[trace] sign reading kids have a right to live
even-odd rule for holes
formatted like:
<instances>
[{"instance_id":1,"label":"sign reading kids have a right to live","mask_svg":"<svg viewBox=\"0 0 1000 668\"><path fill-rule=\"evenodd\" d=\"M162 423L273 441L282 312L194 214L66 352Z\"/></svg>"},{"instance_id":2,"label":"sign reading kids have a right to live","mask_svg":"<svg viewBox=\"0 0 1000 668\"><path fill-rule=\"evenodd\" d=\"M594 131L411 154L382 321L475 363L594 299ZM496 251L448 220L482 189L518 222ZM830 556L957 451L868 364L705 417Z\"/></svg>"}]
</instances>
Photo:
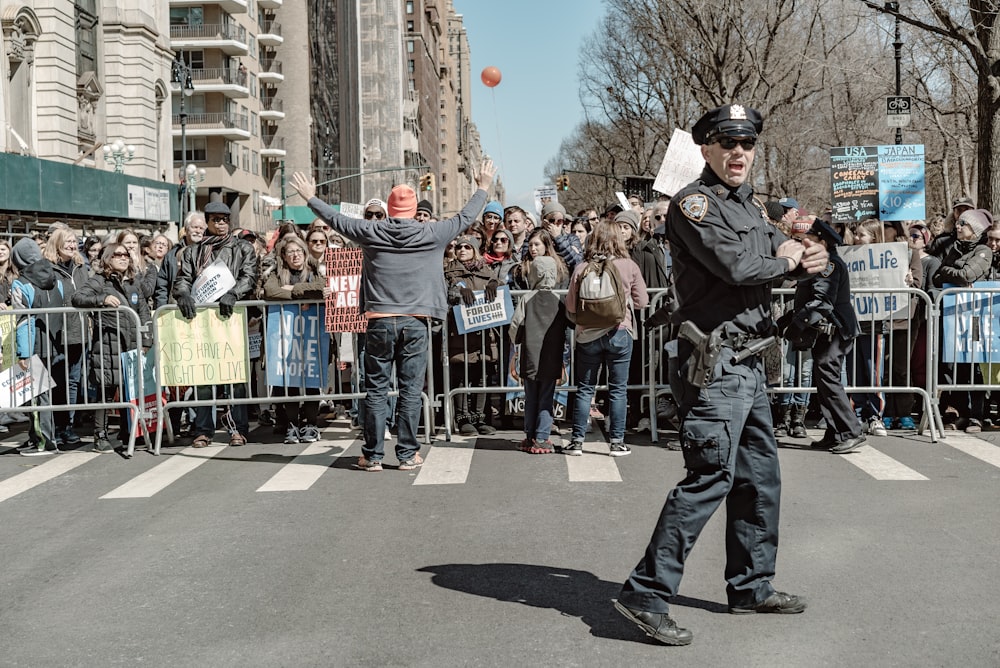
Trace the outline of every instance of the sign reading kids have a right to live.
<instances>
[{"instance_id":1,"label":"sign reading kids have a right to live","mask_svg":"<svg viewBox=\"0 0 1000 668\"><path fill-rule=\"evenodd\" d=\"M367 319L360 310L360 293L363 258L362 250L357 248L346 248L342 249L328 249L326 255L326 279L329 292L326 300L325 325L327 332L362 333L366 331Z\"/></svg>"},{"instance_id":2,"label":"sign reading kids have a right to live","mask_svg":"<svg viewBox=\"0 0 1000 668\"><path fill-rule=\"evenodd\" d=\"M248 338L246 308L238 305L230 318L222 320L216 308L198 308L195 318L189 321L182 316L179 310L172 309L161 313L155 323L159 333L157 356L157 371L162 386L192 386L247 383L248 374Z\"/></svg>"}]
</instances>

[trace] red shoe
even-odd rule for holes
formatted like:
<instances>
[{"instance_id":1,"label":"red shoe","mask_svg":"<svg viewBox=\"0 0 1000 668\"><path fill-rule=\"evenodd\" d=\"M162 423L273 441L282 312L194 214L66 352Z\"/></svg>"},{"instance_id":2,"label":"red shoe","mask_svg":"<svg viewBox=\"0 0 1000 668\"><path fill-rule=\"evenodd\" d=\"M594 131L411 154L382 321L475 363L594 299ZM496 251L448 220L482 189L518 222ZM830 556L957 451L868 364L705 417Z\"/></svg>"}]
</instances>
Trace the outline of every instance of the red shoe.
<instances>
[{"instance_id":1,"label":"red shoe","mask_svg":"<svg viewBox=\"0 0 1000 668\"><path fill-rule=\"evenodd\" d=\"M533 447L529 449L529 454L550 454L554 452L554 444L549 440L541 442L535 442Z\"/></svg>"}]
</instances>

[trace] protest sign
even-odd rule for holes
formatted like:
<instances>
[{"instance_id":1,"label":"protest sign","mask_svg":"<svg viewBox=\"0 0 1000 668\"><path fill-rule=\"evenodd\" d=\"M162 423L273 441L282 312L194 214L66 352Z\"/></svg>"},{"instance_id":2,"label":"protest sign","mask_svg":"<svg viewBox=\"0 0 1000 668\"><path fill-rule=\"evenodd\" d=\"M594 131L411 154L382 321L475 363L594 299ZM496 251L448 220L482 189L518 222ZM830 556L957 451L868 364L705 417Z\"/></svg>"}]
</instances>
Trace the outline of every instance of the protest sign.
<instances>
[{"instance_id":1,"label":"protest sign","mask_svg":"<svg viewBox=\"0 0 1000 668\"><path fill-rule=\"evenodd\" d=\"M570 357L569 344L564 345L563 358L563 370L560 378L556 381L555 404L553 408L553 418L562 419L568 415L568 393L558 388L568 386L569 380L568 366ZM510 387L517 387L522 385L522 381L519 375L520 361L520 344L516 344L511 347L507 361L505 386ZM507 415L523 415L525 399L525 394L523 390L510 390L505 395Z\"/></svg>"},{"instance_id":2,"label":"protest sign","mask_svg":"<svg viewBox=\"0 0 1000 668\"><path fill-rule=\"evenodd\" d=\"M292 305L268 306L267 317L267 347L268 353L266 361L267 383L271 387L323 388L327 387L327 374L329 359L330 335L321 327L324 320L323 308L318 304L308 305Z\"/></svg>"},{"instance_id":3,"label":"protest sign","mask_svg":"<svg viewBox=\"0 0 1000 668\"><path fill-rule=\"evenodd\" d=\"M977 293L969 292L946 294L942 297L941 326L943 346L942 360L945 364L960 363L1000 363L1000 293ZM972 289L983 289L1000 288L1000 281L982 281L973 284ZM961 287L945 283L944 288ZM987 369L986 374L991 377L994 373Z\"/></svg>"},{"instance_id":4,"label":"protest sign","mask_svg":"<svg viewBox=\"0 0 1000 668\"><path fill-rule=\"evenodd\" d=\"M470 306L460 304L453 307L453 312L458 334L464 334L479 331L511 323L514 310L509 290L503 285L497 288L497 298L491 302L485 302L485 291L473 291L476 301Z\"/></svg>"},{"instance_id":5,"label":"protest sign","mask_svg":"<svg viewBox=\"0 0 1000 668\"><path fill-rule=\"evenodd\" d=\"M142 405L139 409L141 418L137 421L133 421L133 411L126 411L128 427L137 436L147 433L154 433L163 419L162 407L166 402L166 394L162 394L158 400L156 390L156 378L155 374L156 362L153 355L141 354L137 349L121 353L122 377L122 399L139 406L139 378L141 373L142 383Z\"/></svg>"},{"instance_id":6,"label":"protest sign","mask_svg":"<svg viewBox=\"0 0 1000 668\"><path fill-rule=\"evenodd\" d=\"M694 143L691 133L675 128L672 135L653 185L654 190L672 197L681 189L699 177L705 165L705 161L701 153L700 147Z\"/></svg>"},{"instance_id":7,"label":"protest sign","mask_svg":"<svg viewBox=\"0 0 1000 668\"><path fill-rule=\"evenodd\" d=\"M534 197L535 211L536 215L540 215L543 207L550 202L559 202L558 191L554 185L549 184L538 187L534 189Z\"/></svg>"},{"instance_id":8,"label":"protest sign","mask_svg":"<svg viewBox=\"0 0 1000 668\"><path fill-rule=\"evenodd\" d=\"M364 214L365 206L361 204L344 202L339 205L339 211L342 215L354 218L364 219Z\"/></svg>"},{"instance_id":9,"label":"protest sign","mask_svg":"<svg viewBox=\"0 0 1000 668\"><path fill-rule=\"evenodd\" d=\"M367 319L360 310L360 289L363 261L363 250L356 248L348 249L328 249L326 253L326 279L330 293L326 299L325 318L325 328L327 332L338 332L361 333L366 331Z\"/></svg>"},{"instance_id":10,"label":"protest sign","mask_svg":"<svg viewBox=\"0 0 1000 668\"><path fill-rule=\"evenodd\" d=\"M16 329L16 316L4 314L0 311L0 369L6 369L13 365L16 361L15 333Z\"/></svg>"},{"instance_id":11,"label":"protest sign","mask_svg":"<svg viewBox=\"0 0 1000 668\"><path fill-rule=\"evenodd\" d=\"M909 317L909 295L905 293L871 293L874 288L906 288L905 278L909 268L909 258L907 244L902 242L839 246L838 252L847 265L854 308L859 321L895 319L905 319Z\"/></svg>"},{"instance_id":12,"label":"protest sign","mask_svg":"<svg viewBox=\"0 0 1000 668\"><path fill-rule=\"evenodd\" d=\"M199 308L194 319L188 321L176 310L172 309L158 314L156 325L159 332L157 370L163 386L194 386L239 383L247 383L248 371L248 341L246 307L236 306L230 319L222 320L216 308Z\"/></svg>"},{"instance_id":13,"label":"protest sign","mask_svg":"<svg viewBox=\"0 0 1000 668\"><path fill-rule=\"evenodd\" d=\"M216 260L203 269L192 285L191 292L192 297L196 304L207 304L216 302L236 285L236 280L226 264L220 260Z\"/></svg>"},{"instance_id":14,"label":"protest sign","mask_svg":"<svg viewBox=\"0 0 1000 668\"><path fill-rule=\"evenodd\" d=\"M12 408L23 405L43 393L53 388L55 384L48 370L38 356L34 355L30 358L28 370L22 369L19 364L13 364L0 373L0 408Z\"/></svg>"},{"instance_id":15,"label":"protest sign","mask_svg":"<svg viewBox=\"0 0 1000 668\"><path fill-rule=\"evenodd\" d=\"M831 201L833 222L849 223L878 216L878 147L865 147L854 146L830 148L832 196Z\"/></svg>"},{"instance_id":16,"label":"protest sign","mask_svg":"<svg viewBox=\"0 0 1000 668\"><path fill-rule=\"evenodd\" d=\"M878 178L880 203L879 218L884 221L921 220L925 219L925 192L924 145L887 145L878 147Z\"/></svg>"}]
</instances>

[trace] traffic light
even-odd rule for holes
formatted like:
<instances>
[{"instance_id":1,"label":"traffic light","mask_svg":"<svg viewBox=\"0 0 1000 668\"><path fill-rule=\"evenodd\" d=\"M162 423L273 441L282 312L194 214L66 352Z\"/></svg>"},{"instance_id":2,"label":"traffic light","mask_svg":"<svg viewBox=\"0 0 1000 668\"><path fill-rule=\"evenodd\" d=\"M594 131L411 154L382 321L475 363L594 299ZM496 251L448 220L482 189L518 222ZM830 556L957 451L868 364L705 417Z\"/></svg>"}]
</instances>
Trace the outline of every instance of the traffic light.
<instances>
[{"instance_id":1,"label":"traffic light","mask_svg":"<svg viewBox=\"0 0 1000 668\"><path fill-rule=\"evenodd\" d=\"M420 191L433 191L435 186L435 178L432 173L428 173L421 176L420 181Z\"/></svg>"},{"instance_id":2,"label":"traffic light","mask_svg":"<svg viewBox=\"0 0 1000 668\"><path fill-rule=\"evenodd\" d=\"M565 174L563 174L558 177L556 182L558 190L567 191L570 189L569 177Z\"/></svg>"}]
</instances>

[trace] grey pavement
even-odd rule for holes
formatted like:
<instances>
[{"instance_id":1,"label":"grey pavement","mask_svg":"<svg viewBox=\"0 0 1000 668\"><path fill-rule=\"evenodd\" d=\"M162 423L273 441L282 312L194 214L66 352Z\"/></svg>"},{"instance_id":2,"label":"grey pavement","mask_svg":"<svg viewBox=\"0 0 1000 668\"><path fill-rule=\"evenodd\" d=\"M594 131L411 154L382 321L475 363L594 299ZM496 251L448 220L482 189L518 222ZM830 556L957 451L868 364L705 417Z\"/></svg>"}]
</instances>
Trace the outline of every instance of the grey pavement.
<instances>
[{"instance_id":1,"label":"grey pavement","mask_svg":"<svg viewBox=\"0 0 1000 668\"><path fill-rule=\"evenodd\" d=\"M644 665L835 666L1000 666L1000 586L995 574L1000 548L1000 432L954 436L933 445L927 437L899 431L845 457L808 449L806 440L782 439L783 498L777 588L806 596L810 605L802 616L730 616L725 610L723 507L712 519L692 553L672 615L696 636L688 648L656 645L617 614L610 603L646 544L668 489L683 476L682 453L651 445L647 434L632 436L633 455L612 459L601 454L601 433L593 435L584 458L516 452L517 432L423 446L428 462L422 471L367 473L351 469L361 446L346 425L334 424L318 446L285 445L265 427L257 443L241 448L168 448L160 458L141 451L131 460L79 451L38 459L0 453L0 558L0 666L599 666ZM1 453L20 440L9 434Z\"/></svg>"}]
</instances>

